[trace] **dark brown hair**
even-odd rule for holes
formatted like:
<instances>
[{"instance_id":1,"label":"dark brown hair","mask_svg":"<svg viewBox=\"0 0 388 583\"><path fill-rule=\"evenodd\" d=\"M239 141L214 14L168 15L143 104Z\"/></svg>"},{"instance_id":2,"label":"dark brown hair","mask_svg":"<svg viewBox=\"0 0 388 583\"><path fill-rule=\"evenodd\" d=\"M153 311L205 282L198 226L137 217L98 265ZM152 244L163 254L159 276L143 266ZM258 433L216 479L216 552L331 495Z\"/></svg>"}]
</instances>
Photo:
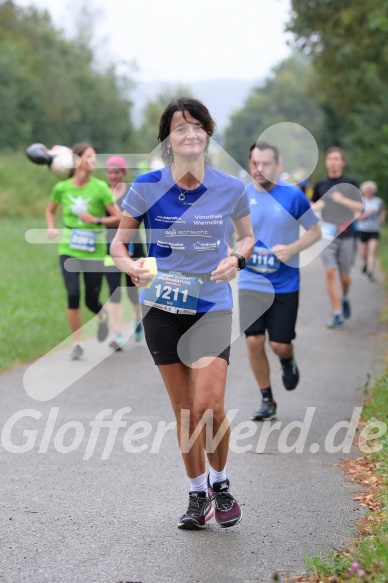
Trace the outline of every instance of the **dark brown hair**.
<instances>
[{"instance_id":1,"label":"dark brown hair","mask_svg":"<svg viewBox=\"0 0 388 583\"><path fill-rule=\"evenodd\" d=\"M163 161L166 166L171 165L173 161L173 154L168 145L166 140L170 134L172 118L175 112L180 111L184 118L186 110L190 115L201 123L204 130L208 136L206 146L206 152L208 147L210 138L216 129L216 125L205 105L197 99L184 97L179 97L171 102L166 108L160 119L158 140L161 142L161 153Z\"/></svg>"},{"instance_id":2,"label":"dark brown hair","mask_svg":"<svg viewBox=\"0 0 388 583\"><path fill-rule=\"evenodd\" d=\"M339 153L344 161L345 161L345 156L343 151L340 147L334 146L332 146L327 149L325 153L325 157L332 153Z\"/></svg>"},{"instance_id":3,"label":"dark brown hair","mask_svg":"<svg viewBox=\"0 0 388 583\"><path fill-rule=\"evenodd\" d=\"M84 152L89 148L94 148L91 144L84 142L86 143L79 143L75 144L72 148L73 153L73 157L77 156L81 157ZM76 167L75 165L74 167L70 169L69 173L69 177L73 177L75 173Z\"/></svg>"},{"instance_id":4,"label":"dark brown hair","mask_svg":"<svg viewBox=\"0 0 388 583\"><path fill-rule=\"evenodd\" d=\"M257 141L257 142L251 145L249 152L249 160L251 157L252 151L256 148L260 150L261 151L269 149L273 151L274 155L275 162L278 163L280 159L280 153L278 148L274 145L264 141Z\"/></svg>"}]
</instances>

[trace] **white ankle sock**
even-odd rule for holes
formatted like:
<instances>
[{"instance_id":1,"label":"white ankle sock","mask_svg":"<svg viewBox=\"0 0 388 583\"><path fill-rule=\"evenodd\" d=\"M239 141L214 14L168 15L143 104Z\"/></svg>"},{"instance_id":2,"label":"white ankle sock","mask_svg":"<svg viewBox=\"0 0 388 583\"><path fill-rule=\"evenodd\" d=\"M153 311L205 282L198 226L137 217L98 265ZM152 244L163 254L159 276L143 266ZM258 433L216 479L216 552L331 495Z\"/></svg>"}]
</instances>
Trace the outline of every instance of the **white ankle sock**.
<instances>
[{"instance_id":1,"label":"white ankle sock","mask_svg":"<svg viewBox=\"0 0 388 583\"><path fill-rule=\"evenodd\" d=\"M215 482L221 482L226 480L226 475L225 468L221 471L219 472L213 469L209 463L209 480L210 486L213 486Z\"/></svg>"},{"instance_id":2,"label":"white ankle sock","mask_svg":"<svg viewBox=\"0 0 388 583\"><path fill-rule=\"evenodd\" d=\"M193 492L206 492L207 495L207 492L206 473L203 474L195 478L189 478L190 486L190 491Z\"/></svg>"}]
</instances>

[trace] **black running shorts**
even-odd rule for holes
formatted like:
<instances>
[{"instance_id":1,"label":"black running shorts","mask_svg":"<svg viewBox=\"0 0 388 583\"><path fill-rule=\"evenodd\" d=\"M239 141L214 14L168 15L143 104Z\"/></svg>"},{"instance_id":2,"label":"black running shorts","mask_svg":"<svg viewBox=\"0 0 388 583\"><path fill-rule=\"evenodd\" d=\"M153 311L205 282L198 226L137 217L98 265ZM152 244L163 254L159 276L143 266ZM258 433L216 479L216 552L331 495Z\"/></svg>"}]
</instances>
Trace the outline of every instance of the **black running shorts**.
<instances>
[{"instance_id":1,"label":"black running shorts","mask_svg":"<svg viewBox=\"0 0 388 583\"><path fill-rule=\"evenodd\" d=\"M299 292L293 292L273 295L266 293L261 293L246 289L239 289L240 326L241 333L245 333L246 336L255 335L264 335L267 330L270 341L279 343L290 344L296 336L295 329L298 309L299 297Z\"/></svg>"},{"instance_id":2,"label":"black running shorts","mask_svg":"<svg viewBox=\"0 0 388 583\"><path fill-rule=\"evenodd\" d=\"M366 243L367 242L371 239L379 239L379 232L373 231L375 232L358 231L360 240L362 243Z\"/></svg>"},{"instance_id":3,"label":"black running shorts","mask_svg":"<svg viewBox=\"0 0 388 583\"><path fill-rule=\"evenodd\" d=\"M169 313L154 307L150 308L142 304L143 322L146 342L156 365L172 364L181 362L189 366L200 358L206 356L221 357L229 363L232 321L232 315L231 310L218 311L191 315Z\"/></svg>"}]
</instances>

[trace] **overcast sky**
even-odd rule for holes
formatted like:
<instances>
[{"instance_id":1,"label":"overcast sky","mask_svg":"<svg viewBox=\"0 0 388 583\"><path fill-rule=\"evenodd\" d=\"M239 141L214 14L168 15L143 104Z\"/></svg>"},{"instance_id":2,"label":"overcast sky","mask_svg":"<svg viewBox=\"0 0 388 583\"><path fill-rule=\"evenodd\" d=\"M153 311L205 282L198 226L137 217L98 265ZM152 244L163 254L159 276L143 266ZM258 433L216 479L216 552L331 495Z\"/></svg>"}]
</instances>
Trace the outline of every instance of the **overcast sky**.
<instances>
[{"instance_id":1,"label":"overcast sky","mask_svg":"<svg viewBox=\"0 0 388 583\"><path fill-rule=\"evenodd\" d=\"M291 0L107 0L90 0L86 6L96 11L95 38L99 39L104 52L111 59L136 60L138 69L136 76L137 81L161 80L172 83L228 78L259 81L267 76L271 68L289 55L290 49L287 44L288 37L283 31L289 16ZM23 6L32 5L49 10L56 26L64 29L71 35L74 24L73 12L83 3L75 0L15 0L16 4Z\"/></svg>"}]
</instances>

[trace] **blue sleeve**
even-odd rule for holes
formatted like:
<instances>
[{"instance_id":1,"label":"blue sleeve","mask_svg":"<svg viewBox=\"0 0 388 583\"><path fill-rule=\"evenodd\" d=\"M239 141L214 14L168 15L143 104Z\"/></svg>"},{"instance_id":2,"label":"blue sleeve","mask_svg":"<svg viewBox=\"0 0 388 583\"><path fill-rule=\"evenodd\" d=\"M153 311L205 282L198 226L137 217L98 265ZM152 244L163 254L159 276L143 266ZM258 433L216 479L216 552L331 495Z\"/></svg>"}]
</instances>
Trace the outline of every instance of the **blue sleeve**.
<instances>
[{"instance_id":1,"label":"blue sleeve","mask_svg":"<svg viewBox=\"0 0 388 583\"><path fill-rule=\"evenodd\" d=\"M134 218L141 223L147 210L145 198L141 192L141 184L135 181L135 182L125 196L122 205L122 209L128 212Z\"/></svg>"},{"instance_id":2,"label":"blue sleeve","mask_svg":"<svg viewBox=\"0 0 388 583\"><path fill-rule=\"evenodd\" d=\"M303 192L298 189L298 193L295 197L295 201L294 216L305 229L309 229L320 220L315 214L311 208L310 202Z\"/></svg>"},{"instance_id":3,"label":"blue sleeve","mask_svg":"<svg viewBox=\"0 0 388 583\"><path fill-rule=\"evenodd\" d=\"M237 220L242 218L250 214L250 208L248 195L245 188L241 182L242 190L239 195L231 213L231 218Z\"/></svg>"}]
</instances>

